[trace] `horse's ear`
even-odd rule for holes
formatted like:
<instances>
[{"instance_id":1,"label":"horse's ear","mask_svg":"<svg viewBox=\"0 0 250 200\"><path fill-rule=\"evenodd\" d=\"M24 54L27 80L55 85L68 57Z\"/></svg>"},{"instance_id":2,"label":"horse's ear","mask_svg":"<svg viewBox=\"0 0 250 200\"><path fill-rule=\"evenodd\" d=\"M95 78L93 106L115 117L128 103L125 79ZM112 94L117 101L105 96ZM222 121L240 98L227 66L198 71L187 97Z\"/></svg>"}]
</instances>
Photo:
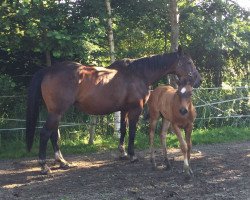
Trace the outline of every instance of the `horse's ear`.
<instances>
[{"instance_id":1,"label":"horse's ear","mask_svg":"<svg viewBox=\"0 0 250 200\"><path fill-rule=\"evenodd\" d=\"M180 57L183 53L183 52L182 48L179 44L177 52Z\"/></svg>"}]
</instances>

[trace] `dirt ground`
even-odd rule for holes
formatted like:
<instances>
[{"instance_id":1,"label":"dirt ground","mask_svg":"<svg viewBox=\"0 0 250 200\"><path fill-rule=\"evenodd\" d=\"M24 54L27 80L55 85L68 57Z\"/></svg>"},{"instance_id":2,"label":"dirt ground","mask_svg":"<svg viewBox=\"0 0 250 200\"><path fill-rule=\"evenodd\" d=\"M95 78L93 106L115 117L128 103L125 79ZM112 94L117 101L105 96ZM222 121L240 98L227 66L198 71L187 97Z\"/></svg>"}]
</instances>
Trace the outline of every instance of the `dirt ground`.
<instances>
[{"instance_id":1,"label":"dirt ground","mask_svg":"<svg viewBox=\"0 0 250 200\"><path fill-rule=\"evenodd\" d=\"M150 164L149 157L149 151L137 151L137 155L140 160L136 163L131 163L128 161L122 161L117 159L117 152L114 151L102 153L77 156L64 156L67 160L73 163L76 167L63 171L54 166L52 175L40 175L36 159L23 160L4 160L0 161L0 199L52 199L65 200L78 199L99 200L106 199L123 200L134 199L138 200L187 199L226 199L224 200L234 199L241 200L250 199L250 141L247 142L194 146L191 159L191 165L195 176L190 180L185 179L182 172L182 156L179 149L169 149L169 157L172 161L173 171L167 171L163 168L153 171ZM158 155L157 159L159 166L162 160L160 150L156 150ZM50 165L54 164L51 159Z\"/></svg>"}]
</instances>

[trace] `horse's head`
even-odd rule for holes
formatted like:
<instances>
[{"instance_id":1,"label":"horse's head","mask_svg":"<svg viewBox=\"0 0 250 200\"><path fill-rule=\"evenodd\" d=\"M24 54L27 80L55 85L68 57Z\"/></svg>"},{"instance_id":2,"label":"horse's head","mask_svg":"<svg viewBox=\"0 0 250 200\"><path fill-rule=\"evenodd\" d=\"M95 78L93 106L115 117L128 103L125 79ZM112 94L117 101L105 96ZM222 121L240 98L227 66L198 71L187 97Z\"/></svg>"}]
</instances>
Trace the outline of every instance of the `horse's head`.
<instances>
[{"instance_id":1,"label":"horse's head","mask_svg":"<svg viewBox=\"0 0 250 200\"><path fill-rule=\"evenodd\" d=\"M181 82L185 80L186 81L187 81L195 88L199 87L201 84L202 80L201 76L196 68L192 59L189 55L184 54L180 46L179 45L177 53L178 61L178 62L175 69L175 73L178 77Z\"/></svg>"},{"instance_id":2,"label":"horse's head","mask_svg":"<svg viewBox=\"0 0 250 200\"><path fill-rule=\"evenodd\" d=\"M180 104L179 113L180 111L181 115L184 115L188 113L190 104L192 103L192 98L191 100L192 94L192 92L193 88L189 81L183 81L179 83L177 91L177 95L179 96Z\"/></svg>"}]
</instances>

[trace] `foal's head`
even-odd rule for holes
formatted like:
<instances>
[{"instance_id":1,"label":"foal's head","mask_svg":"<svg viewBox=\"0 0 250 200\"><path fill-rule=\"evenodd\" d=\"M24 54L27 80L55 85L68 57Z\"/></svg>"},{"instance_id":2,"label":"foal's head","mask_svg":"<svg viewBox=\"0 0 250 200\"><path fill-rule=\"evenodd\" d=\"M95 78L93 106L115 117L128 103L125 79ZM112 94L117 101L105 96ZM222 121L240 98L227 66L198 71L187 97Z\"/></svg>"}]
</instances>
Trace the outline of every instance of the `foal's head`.
<instances>
[{"instance_id":1,"label":"foal's head","mask_svg":"<svg viewBox=\"0 0 250 200\"><path fill-rule=\"evenodd\" d=\"M192 59L189 55L184 54L180 46L179 47L177 52L178 58L179 60L175 70L177 75L181 82L182 81L188 81L190 84L191 85L196 88L200 86L202 81L202 80L201 76L196 68Z\"/></svg>"},{"instance_id":2,"label":"foal's head","mask_svg":"<svg viewBox=\"0 0 250 200\"><path fill-rule=\"evenodd\" d=\"M193 88L191 84L189 83L191 82L187 82L187 84L184 80L184 82L179 84L177 92L177 94L179 98L179 104L180 102L179 111L181 115L183 115L187 114L189 111L189 107L192 102L191 96L192 98L192 92Z\"/></svg>"}]
</instances>

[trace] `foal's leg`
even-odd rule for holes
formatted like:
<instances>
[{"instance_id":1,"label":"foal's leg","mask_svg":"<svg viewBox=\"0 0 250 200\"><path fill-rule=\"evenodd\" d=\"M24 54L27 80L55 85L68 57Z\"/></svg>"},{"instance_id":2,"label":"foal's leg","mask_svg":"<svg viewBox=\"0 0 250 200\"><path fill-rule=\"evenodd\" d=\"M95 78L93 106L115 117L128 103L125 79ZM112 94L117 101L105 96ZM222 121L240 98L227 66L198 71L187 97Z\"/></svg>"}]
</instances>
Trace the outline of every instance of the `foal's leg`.
<instances>
[{"instance_id":1,"label":"foal's leg","mask_svg":"<svg viewBox=\"0 0 250 200\"><path fill-rule=\"evenodd\" d=\"M150 160L152 164L153 169L156 169L157 166L155 161L154 148L154 136L157 123L158 120L158 116L157 118L154 118L150 116L150 131L149 135L150 149Z\"/></svg>"},{"instance_id":2,"label":"foal's leg","mask_svg":"<svg viewBox=\"0 0 250 200\"><path fill-rule=\"evenodd\" d=\"M181 149L184 157L184 164L183 169L185 174L186 174L189 178L191 174L189 165L187 153L188 149L186 141L183 139L180 128L175 124L174 123L173 127L177 136L178 140L179 140Z\"/></svg>"},{"instance_id":3,"label":"foal's leg","mask_svg":"<svg viewBox=\"0 0 250 200\"><path fill-rule=\"evenodd\" d=\"M169 128L170 124L170 122L164 118L162 120L162 128L160 137L161 139L161 143L164 157L164 161L166 166L167 171L169 169L171 169L171 166L168 159L167 153L166 138L167 132Z\"/></svg>"},{"instance_id":4,"label":"foal's leg","mask_svg":"<svg viewBox=\"0 0 250 200\"><path fill-rule=\"evenodd\" d=\"M129 111L128 115L129 123L129 138L128 149L128 153L130 156L130 160L131 162L135 162L139 160L138 159L135 155L134 150L134 143L135 137L136 127L140 114L142 110L142 108L136 108L130 111Z\"/></svg>"},{"instance_id":5,"label":"foal's leg","mask_svg":"<svg viewBox=\"0 0 250 200\"><path fill-rule=\"evenodd\" d=\"M185 138L187 145L187 157L189 165L190 165L190 157L192 146L191 135L193 127L193 124L189 124L185 129ZM193 173L191 169L191 168L189 169L191 174Z\"/></svg>"},{"instance_id":6,"label":"foal's leg","mask_svg":"<svg viewBox=\"0 0 250 200\"><path fill-rule=\"evenodd\" d=\"M120 158L123 159L127 158L127 154L125 150L124 141L126 133L126 117L127 113L125 112L121 112L121 118L120 125L121 123L120 131L121 133L120 138L120 142L118 148L120 152L121 153Z\"/></svg>"},{"instance_id":7,"label":"foal's leg","mask_svg":"<svg viewBox=\"0 0 250 200\"><path fill-rule=\"evenodd\" d=\"M47 174L51 172L50 168L47 166L46 161L46 155L47 145L48 141L51 136L53 131L58 129L59 119L60 121L60 115L52 114L54 113L49 113L48 117L44 126L40 133L40 138L39 155L39 163L41 167L41 173L43 174Z\"/></svg>"},{"instance_id":8,"label":"foal's leg","mask_svg":"<svg viewBox=\"0 0 250 200\"><path fill-rule=\"evenodd\" d=\"M68 162L64 159L59 147L59 143L60 135L59 129L56 129L58 130L53 131L50 137L51 142L52 144L55 155L55 161L59 162L60 164L60 168L64 169L68 169L70 166Z\"/></svg>"}]
</instances>

